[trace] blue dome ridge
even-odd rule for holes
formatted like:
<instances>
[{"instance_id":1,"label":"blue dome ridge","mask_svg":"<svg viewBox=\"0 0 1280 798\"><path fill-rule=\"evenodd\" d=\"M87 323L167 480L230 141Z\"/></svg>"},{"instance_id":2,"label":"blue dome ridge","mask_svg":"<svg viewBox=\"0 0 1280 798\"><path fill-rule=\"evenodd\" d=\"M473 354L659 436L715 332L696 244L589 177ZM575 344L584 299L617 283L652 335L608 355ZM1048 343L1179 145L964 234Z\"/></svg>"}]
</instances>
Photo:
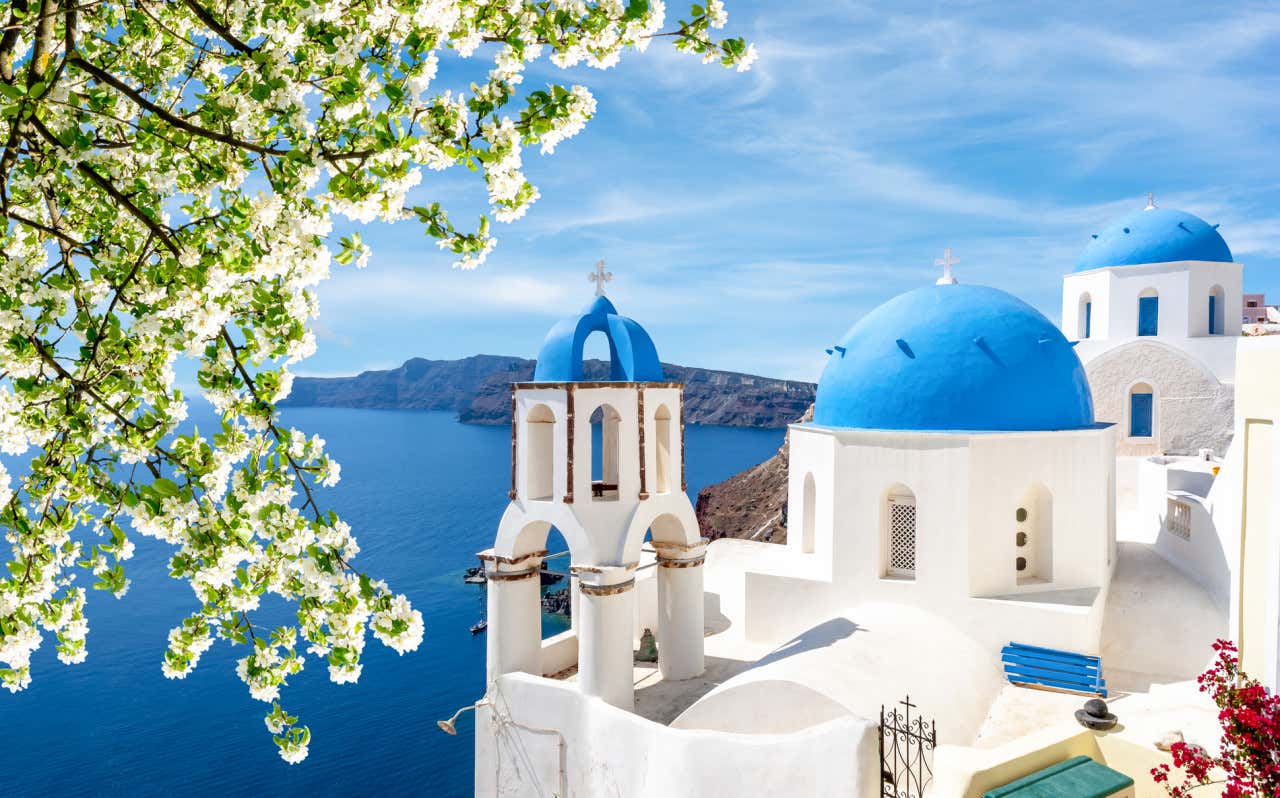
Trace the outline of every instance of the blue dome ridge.
<instances>
[{"instance_id":1,"label":"blue dome ridge","mask_svg":"<svg viewBox=\"0 0 1280 798\"><path fill-rule=\"evenodd\" d=\"M965 284L929 285L895 297L862 317L833 348L818 385L814 416L815 425L879 430L980 432L1069 430L1094 426L1093 402L1085 371L1073 348L1054 324L1024 301L995 288Z\"/></svg>"},{"instance_id":2,"label":"blue dome ridge","mask_svg":"<svg viewBox=\"0 0 1280 798\"><path fill-rule=\"evenodd\" d=\"M1108 267L1181 261L1233 262L1232 252L1214 225L1210 225L1195 215L1167 208L1150 207L1125 216L1103 230L1083 250L1074 268L1076 272Z\"/></svg>"},{"instance_id":3,"label":"blue dome ridge","mask_svg":"<svg viewBox=\"0 0 1280 798\"><path fill-rule=\"evenodd\" d=\"M610 382L642 382L663 381L664 373L653 342L643 327L630 318L620 315L606 296L596 296L578 315L561 320L548 332L538 353L533 380L537 382L583 382L583 348L588 337L595 332L603 332L608 341L610 354Z\"/></svg>"}]
</instances>

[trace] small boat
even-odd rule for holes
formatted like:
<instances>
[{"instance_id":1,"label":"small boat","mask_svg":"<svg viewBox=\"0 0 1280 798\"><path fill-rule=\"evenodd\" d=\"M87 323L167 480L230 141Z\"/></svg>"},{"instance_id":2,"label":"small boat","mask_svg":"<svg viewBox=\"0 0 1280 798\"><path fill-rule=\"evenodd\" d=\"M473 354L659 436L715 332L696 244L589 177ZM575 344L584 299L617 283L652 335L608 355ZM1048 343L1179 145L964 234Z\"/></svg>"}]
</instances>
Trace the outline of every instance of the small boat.
<instances>
[{"instance_id":1,"label":"small boat","mask_svg":"<svg viewBox=\"0 0 1280 798\"><path fill-rule=\"evenodd\" d=\"M483 619L470 627L470 630L473 635L478 634L485 631L487 627L487 620Z\"/></svg>"}]
</instances>

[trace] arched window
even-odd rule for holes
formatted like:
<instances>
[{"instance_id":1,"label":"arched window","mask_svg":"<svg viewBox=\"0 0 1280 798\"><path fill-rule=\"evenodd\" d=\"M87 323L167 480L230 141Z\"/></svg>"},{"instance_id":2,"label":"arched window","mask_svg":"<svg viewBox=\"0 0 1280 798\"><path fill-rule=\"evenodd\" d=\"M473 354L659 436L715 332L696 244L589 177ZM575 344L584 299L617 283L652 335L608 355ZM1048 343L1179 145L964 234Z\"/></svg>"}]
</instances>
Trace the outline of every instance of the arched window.
<instances>
[{"instance_id":1,"label":"arched window","mask_svg":"<svg viewBox=\"0 0 1280 798\"><path fill-rule=\"evenodd\" d=\"M1015 529L1014 533L1015 553L1014 563L1017 580L1021 584L1048 581L1052 579L1053 527L1052 495L1043 485L1035 484L1026 490L1014 514Z\"/></svg>"},{"instance_id":2,"label":"arched window","mask_svg":"<svg viewBox=\"0 0 1280 798\"><path fill-rule=\"evenodd\" d=\"M917 565L917 511L914 493L907 487L899 484L890 488L885 497L883 518L885 554L885 576L914 579Z\"/></svg>"},{"instance_id":3,"label":"arched window","mask_svg":"<svg viewBox=\"0 0 1280 798\"><path fill-rule=\"evenodd\" d=\"M1209 335L1224 335L1226 310L1225 305L1225 292L1221 286L1215 285L1210 290L1208 297L1208 316L1207 331Z\"/></svg>"},{"instance_id":4,"label":"arched window","mask_svg":"<svg viewBox=\"0 0 1280 798\"><path fill-rule=\"evenodd\" d=\"M1148 383L1137 383L1129 389L1129 438L1152 438L1154 423L1154 390Z\"/></svg>"},{"instance_id":5,"label":"arched window","mask_svg":"<svg viewBox=\"0 0 1280 798\"><path fill-rule=\"evenodd\" d=\"M1091 326L1092 306L1091 295L1087 292L1082 294L1079 300L1079 305L1077 327L1078 338L1082 340L1087 339L1091 337Z\"/></svg>"},{"instance_id":6,"label":"arched window","mask_svg":"<svg viewBox=\"0 0 1280 798\"><path fill-rule=\"evenodd\" d=\"M583 364L582 373L584 379L596 381L608 381L612 379L612 363L614 358L613 343L603 331L597 330L588 335L583 344Z\"/></svg>"},{"instance_id":7,"label":"arched window","mask_svg":"<svg viewBox=\"0 0 1280 798\"><path fill-rule=\"evenodd\" d=\"M659 494L669 493L671 489L671 413L668 407L664 404L658 407L654 415L655 445L655 491Z\"/></svg>"},{"instance_id":8,"label":"arched window","mask_svg":"<svg viewBox=\"0 0 1280 798\"><path fill-rule=\"evenodd\" d=\"M607 403L598 407L590 416L592 449L591 455L592 471L592 500L618 500L619 450L620 414Z\"/></svg>"},{"instance_id":9,"label":"arched window","mask_svg":"<svg viewBox=\"0 0 1280 798\"><path fill-rule=\"evenodd\" d=\"M526 500L548 500L552 498L554 470L554 414L548 406L540 404L532 408L526 416L525 429L525 460Z\"/></svg>"},{"instance_id":10,"label":"arched window","mask_svg":"<svg viewBox=\"0 0 1280 798\"><path fill-rule=\"evenodd\" d=\"M1158 292L1153 288L1146 288L1140 293L1138 301L1138 315L1137 336L1158 336L1158 313L1159 307Z\"/></svg>"},{"instance_id":11,"label":"arched window","mask_svg":"<svg viewBox=\"0 0 1280 798\"><path fill-rule=\"evenodd\" d=\"M803 485L802 530L802 552L807 553L813 553L815 548L816 508L816 487L813 473L807 473Z\"/></svg>"}]
</instances>

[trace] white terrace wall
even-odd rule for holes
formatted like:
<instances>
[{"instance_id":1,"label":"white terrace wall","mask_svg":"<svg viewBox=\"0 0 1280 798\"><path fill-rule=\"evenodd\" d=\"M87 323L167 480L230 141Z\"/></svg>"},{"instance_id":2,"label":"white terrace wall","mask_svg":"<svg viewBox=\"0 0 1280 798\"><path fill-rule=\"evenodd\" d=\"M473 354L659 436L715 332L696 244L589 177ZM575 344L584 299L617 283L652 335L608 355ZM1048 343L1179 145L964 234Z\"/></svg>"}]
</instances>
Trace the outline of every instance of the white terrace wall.
<instances>
[{"instance_id":1,"label":"white terrace wall","mask_svg":"<svg viewBox=\"0 0 1280 798\"><path fill-rule=\"evenodd\" d=\"M869 798L880 794L876 724L847 716L792 734L742 734L669 728L581 694L571 685L522 674L510 674L499 679L490 694L491 705L483 704L477 709L475 740L475 796L558 796L562 798L646 798L650 796L714 798L835 795Z\"/></svg>"}]
</instances>

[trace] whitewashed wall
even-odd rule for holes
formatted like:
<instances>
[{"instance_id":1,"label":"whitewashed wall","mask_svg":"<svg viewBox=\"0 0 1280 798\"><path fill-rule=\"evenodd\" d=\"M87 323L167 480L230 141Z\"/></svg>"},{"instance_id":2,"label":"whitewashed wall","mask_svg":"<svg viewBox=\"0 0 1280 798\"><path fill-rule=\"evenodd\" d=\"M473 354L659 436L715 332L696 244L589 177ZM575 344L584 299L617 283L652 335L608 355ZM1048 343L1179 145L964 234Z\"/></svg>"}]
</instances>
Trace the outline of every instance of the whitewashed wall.
<instances>
[{"instance_id":1,"label":"whitewashed wall","mask_svg":"<svg viewBox=\"0 0 1280 798\"><path fill-rule=\"evenodd\" d=\"M879 773L876 725L847 715L812 728L788 734L735 734L670 728L580 694L573 686L523 674L511 674L500 678L490 696L493 705L477 709L475 743L475 796L559 796L563 798L647 798L654 796L713 798L836 795L871 798L879 793Z\"/></svg>"}]
</instances>

